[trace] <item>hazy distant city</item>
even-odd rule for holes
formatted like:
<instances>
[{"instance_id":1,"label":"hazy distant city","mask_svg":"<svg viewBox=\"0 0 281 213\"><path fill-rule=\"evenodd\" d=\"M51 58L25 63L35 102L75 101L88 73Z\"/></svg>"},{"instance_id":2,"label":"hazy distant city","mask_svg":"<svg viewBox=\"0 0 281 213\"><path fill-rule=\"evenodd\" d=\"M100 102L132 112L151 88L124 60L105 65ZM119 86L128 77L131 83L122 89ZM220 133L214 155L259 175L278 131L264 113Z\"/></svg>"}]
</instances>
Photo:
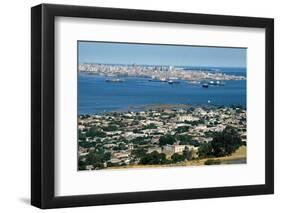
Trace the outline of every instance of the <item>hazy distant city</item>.
<instances>
[{"instance_id":1,"label":"hazy distant city","mask_svg":"<svg viewBox=\"0 0 281 213\"><path fill-rule=\"evenodd\" d=\"M199 68L195 69L195 68L176 67L172 66L154 65L138 65L134 64L130 65L116 65L100 64L89 63L85 64L79 64L79 71L84 72L91 74L104 75L110 77L144 77L151 78L151 80L170 81L176 80L199 81L216 80L214 81L237 80L244 80L247 78L244 76L239 76L228 74L223 73L217 69Z\"/></svg>"}]
</instances>

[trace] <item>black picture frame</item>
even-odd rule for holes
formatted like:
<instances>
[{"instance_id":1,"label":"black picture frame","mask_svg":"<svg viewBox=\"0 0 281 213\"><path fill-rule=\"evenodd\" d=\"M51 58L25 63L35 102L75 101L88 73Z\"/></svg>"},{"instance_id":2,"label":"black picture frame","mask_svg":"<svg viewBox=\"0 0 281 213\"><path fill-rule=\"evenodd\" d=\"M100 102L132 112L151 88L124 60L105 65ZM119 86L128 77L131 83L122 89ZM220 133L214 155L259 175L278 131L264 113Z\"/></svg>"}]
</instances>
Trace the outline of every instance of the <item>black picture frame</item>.
<instances>
[{"instance_id":1,"label":"black picture frame","mask_svg":"<svg viewBox=\"0 0 281 213\"><path fill-rule=\"evenodd\" d=\"M177 200L205 198L216 198L220 197L270 194L274 193L274 20L269 18L263 18L217 15L155 11L107 8L97 7L74 6L46 4L42 4L31 8L31 115L31 198L31 204L42 209L54 208L99 205ZM70 17L93 18L153 22L209 25L228 26L259 28L264 28L266 36L265 61L266 61L265 68L266 110L265 127L265 184L257 185L235 186L231 186L208 188L185 189L121 193L65 196L56 197L54 194L55 184L55 173L54 169L55 165L54 156L55 107L54 62L55 57L54 36L54 21L57 16Z\"/></svg>"}]
</instances>

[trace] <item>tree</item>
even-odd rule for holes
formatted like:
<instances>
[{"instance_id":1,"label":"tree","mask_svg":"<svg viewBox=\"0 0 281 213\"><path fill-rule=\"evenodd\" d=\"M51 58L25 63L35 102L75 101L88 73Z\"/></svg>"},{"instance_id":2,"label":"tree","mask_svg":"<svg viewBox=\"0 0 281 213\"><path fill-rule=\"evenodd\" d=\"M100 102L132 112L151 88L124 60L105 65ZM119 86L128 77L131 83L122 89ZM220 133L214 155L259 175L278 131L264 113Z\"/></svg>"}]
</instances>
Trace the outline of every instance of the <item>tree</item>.
<instances>
[{"instance_id":1,"label":"tree","mask_svg":"<svg viewBox=\"0 0 281 213\"><path fill-rule=\"evenodd\" d=\"M80 130L78 132L78 138L81 140L85 140L85 138L86 138L84 133Z\"/></svg>"},{"instance_id":2,"label":"tree","mask_svg":"<svg viewBox=\"0 0 281 213\"><path fill-rule=\"evenodd\" d=\"M217 132L213 133L213 138L211 142L202 144L199 148L198 152L200 157L202 158L215 156L216 157L220 157L230 155L238 149L243 143L240 137L235 128L228 126L221 132Z\"/></svg>"},{"instance_id":3,"label":"tree","mask_svg":"<svg viewBox=\"0 0 281 213\"><path fill-rule=\"evenodd\" d=\"M186 160L191 160L193 156L193 152L192 148L191 150L186 147L185 148L184 152L183 150L183 155Z\"/></svg>"},{"instance_id":4,"label":"tree","mask_svg":"<svg viewBox=\"0 0 281 213\"><path fill-rule=\"evenodd\" d=\"M111 152L106 152L104 155L104 159L105 161L109 161L111 158Z\"/></svg>"},{"instance_id":5,"label":"tree","mask_svg":"<svg viewBox=\"0 0 281 213\"><path fill-rule=\"evenodd\" d=\"M114 152L115 151L122 150L127 150L128 149L125 144L125 143L122 142L118 144L118 146L113 147Z\"/></svg>"},{"instance_id":6,"label":"tree","mask_svg":"<svg viewBox=\"0 0 281 213\"><path fill-rule=\"evenodd\" d=\"M131 143L136 144L142 145L143 144L147 144L149 142L149 138L147 137L138 137L133 139L132 138Z\"/></svg>"},{"instance_id":7,"label":"tree","mask_svg":"<svg viewBox=\"0 0 281 213\"><path fill-rule=\"evenodd\" d=\"M122 143L118 143L120 144L118 145L120 150L126 150L127 148L125 144L126 143L120 142Z\"/></svg>"},{"instance_id":8,"label":"tree","mask_svg":"<svg viewBox=\"0 0 281 213\"><path fill-rule=\"evenodd\" d=\"M100 162L96 162L98 163L93 163L93 164L94 169L98 170L96 169L100 169L104 168L104 164Z\"/></svg>"},{"instance_id":9,"label":"tree","mask_svg":"<svg viewBox=\"0 0 281 213\"><path fill-rule=\"evenodd\" d=\"M141 130L137 129L133 129L133 133L141 133Z\"/></svg>"},{"instance_id":10,"label":"tree","mask_svg":"<svg viewBox=\"0 0 281 213\"><path fill-rule=\"evenodd\" d=\"M217 157L229 155L233 153L235 151L243 144L241 139L239 135L236 130L232 127L228 126L221 132L219 132L215 134L212 141L210 142L213 150L213 155Z\"/></svg>"},{"instance_id":11,"label":"tree","mask_svg":"<svg viewBox=\"0 0 281 213\"><path fill-rule=\"evenodd\" d=\"M106 131L117 131L118 130L118 126L113 124L111 124L105 127L103 127L103 130Z\"/></svg>"},{"instance_id":12,"label":"tree","mask_svg":"<svg viewBox=\"0 0 281 213\"><path fill-rule=\"evenodd\" d=\"M200 143L196 140L195 140L189 135L183 134L185 135L177 135L176 138L181 142L178 144L183 145L192 145L196 147L200 146Z\"/></svg>"},{"instance_id":13,"label":"tree","mask_svg":"<svg viewBox=\"0 0 281 213\"><path fill-rule=\"evenodd\" d=\"M142 148L140 148L132 150L132 153L131 154L138 158L139 158L143 157L146 153L146 150Z\"/></svg>"},{"instance_id":14,"label":"tree","mask_svg":"<svg viewBox=\"0 0 281 213\"><path fill-rule=\"evenodd\" d=\"M103 152L105 151L101 150L97 151L99 150L95 151L91 151L87 156L86 159L86 163L89 165L93 165L94 169L99 169L104 168L104 162L109 158L110 160L109 156L110 152L109 154Z\"/></svg>"},{"instance_id":15,"label":"tree","mask_svg":"<svg viewBox=\"0 0 281 213\"><path fill-rule=\"evenodd\" d=\"M179 127L178 127L174 130L178 133L183 133L188 132L188 131L190 127L188 126L181 126Z\"/></svg>"},{"instance_id":16,"label":"tree","mask_svg":"<svg viewBox=\"0 0 281 213\"><path fill-rule=\"evenodd\" d=\"M163 145L169 144L171 145L175 143L176 141L175 136L173 136L169 134L168 134L164 136L161 136L159 140L159 145L161 146L165 146Z\"/></svg>"},{"instance_id":17,"label":"tree","mask_svg":"<svg viewBox=\"0 0 281 213\"><path fill-rule=\"evenodd\" d=\"M198 154L200 158L205 158L210 156L214 153L211 152L213 151L212 149L212 145L209 143L204 143L202 144L201 144L198 150Z\"/></svg>"},{"instance_id":18,"label":"tree","mask_svg":"<svg viewBox=\"0 0 281 213\"><path fill-rule=\"evenodd\" d=\"M175 163L180 162L185 160L185 156L183 155L177 154L179 153L174 153L171 157L172 161Z\"/></svg>"},{"instance_id":19,"label":"tree","mask_svg":"<svg viewBox=\"0 0 281 213\"><path fill-rule=\"evenodd\" d=\"M157 151L153 151L155 152L145 154L140 160L139 164L147 165L164 164L167 162L166 157L167 156L163 153L158 153Z\"/></svg>"},{"instance_id":20,"label":"tree","mask_svg":"<svg viewBox=\"0 0 281 213\"><path fill-rule=\"evenodd\" d=\"M79 146L83 148L88 148L96 146L95 145L95 143L91 142L81 141L80 143L79 141Z\"/></svg>"},{"instance_id":21,"label":"tree","mask_svg":"<svg viewBox=\"0 0 281 213\"><path fill-rule=\"evenodd\" d=\"M137 120L133 120L131 124L133 126L135 126L139 124L139 121Z\"/></svg>"},{"instance_id":22,"label":"tree","mask_svg":"<svg viewBox=\"0 0 281 213\"><path fill-rule=\"evenodd\" d=\"M90 128L86 133L86 136L89 137L105 137L106 135L106 133L100 130L96 127L94 127Z\"/></svg>"},{"instance_id":23,"label":"tree","mask_svg":"<svg viewBox=\"0 0 281 213\"><path fill-rule=\"evenodd\" d=\"M79 170L86 170L86 165L87 165L85 161L86 160L83 160L80 156L79 161L79 166L78 164Z\"/></svg>"},{"instance_id":24,"label":"tree","mask_svg":"<svg viewBox=\"0 0 281 213\"><path fill-rule=\"evenodd\" d=\"M158 127L153 123L151 123L143 127L143 130L148 129L155 129Z\"/></svg>"},{"instance_id":25,"label":"tree","mask_svg":"<svg viewBox=\"0 0 281 213\"><path fill-rule=\"evenodd\" d=\"M177 135L176 137L180 142L188 144L191 140L192 142L192 137L190 135L184 134L182 135Z\"/></svg>"},{"instance_id":26,"label":"tree","mask_svg":"<svg viewBox=\"0 0 281 213\"><path fill-rule=\"evenodd\" d=\"M221 164L221 160L217 159L218 160L214 159L209 159L205 161L204 164L205 165L217 165Z\"/></svg>"}]
</instances>

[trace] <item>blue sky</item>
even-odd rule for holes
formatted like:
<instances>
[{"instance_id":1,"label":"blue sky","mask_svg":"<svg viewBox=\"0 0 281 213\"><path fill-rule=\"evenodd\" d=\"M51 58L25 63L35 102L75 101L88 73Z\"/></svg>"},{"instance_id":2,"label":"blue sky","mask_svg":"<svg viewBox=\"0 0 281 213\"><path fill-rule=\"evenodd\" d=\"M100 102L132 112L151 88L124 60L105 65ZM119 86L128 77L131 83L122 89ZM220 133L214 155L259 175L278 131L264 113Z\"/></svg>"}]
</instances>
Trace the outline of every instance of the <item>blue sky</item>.
<instances>
[{"instance_id":1,"label":"blue sky","mask_svg":"<svg viewBox=\"0 0 281 213\"><path fill-rule=\"evenodd\" d=\"M79 63L94 63L127 64L140 64L163 65L170 65L177 66L175 65L198 66L227 67L246 67L246 55L247 49L243 48L229 48L207 47L192 46L160 45L137 44L102 42L84 42L78 41L78 47Z\"/></svg>"}]
</instances>

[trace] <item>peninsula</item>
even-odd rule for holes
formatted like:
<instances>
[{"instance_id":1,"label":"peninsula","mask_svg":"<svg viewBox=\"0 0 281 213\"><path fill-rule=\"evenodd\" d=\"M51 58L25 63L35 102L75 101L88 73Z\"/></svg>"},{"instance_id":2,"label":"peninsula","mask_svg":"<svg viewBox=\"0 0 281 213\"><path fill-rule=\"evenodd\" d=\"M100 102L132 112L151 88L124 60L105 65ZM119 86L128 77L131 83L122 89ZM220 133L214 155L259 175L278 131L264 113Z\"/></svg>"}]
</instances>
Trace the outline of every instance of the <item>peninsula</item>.
<instances>
[{"instance_id":1,"label":"peninsula","mask_svg":"<svg viewBox=\"0 0 281 213\"><path fill-rule=\"evenodd\" d=\"M223 73L218 70L214 69L199 69L181 67L153 65L138 65L134 64L128 65L122 65L89 63L83 63L78 65L79 72L89 73L87 74L103 75L109 77L142 77L149 78L153 80L167 81L168 80L175 80L198 81L208 81L212 80L216 81L239 80L246 80L246 77L244 76L231 75Z\"/></svg>"}]
</instances>

